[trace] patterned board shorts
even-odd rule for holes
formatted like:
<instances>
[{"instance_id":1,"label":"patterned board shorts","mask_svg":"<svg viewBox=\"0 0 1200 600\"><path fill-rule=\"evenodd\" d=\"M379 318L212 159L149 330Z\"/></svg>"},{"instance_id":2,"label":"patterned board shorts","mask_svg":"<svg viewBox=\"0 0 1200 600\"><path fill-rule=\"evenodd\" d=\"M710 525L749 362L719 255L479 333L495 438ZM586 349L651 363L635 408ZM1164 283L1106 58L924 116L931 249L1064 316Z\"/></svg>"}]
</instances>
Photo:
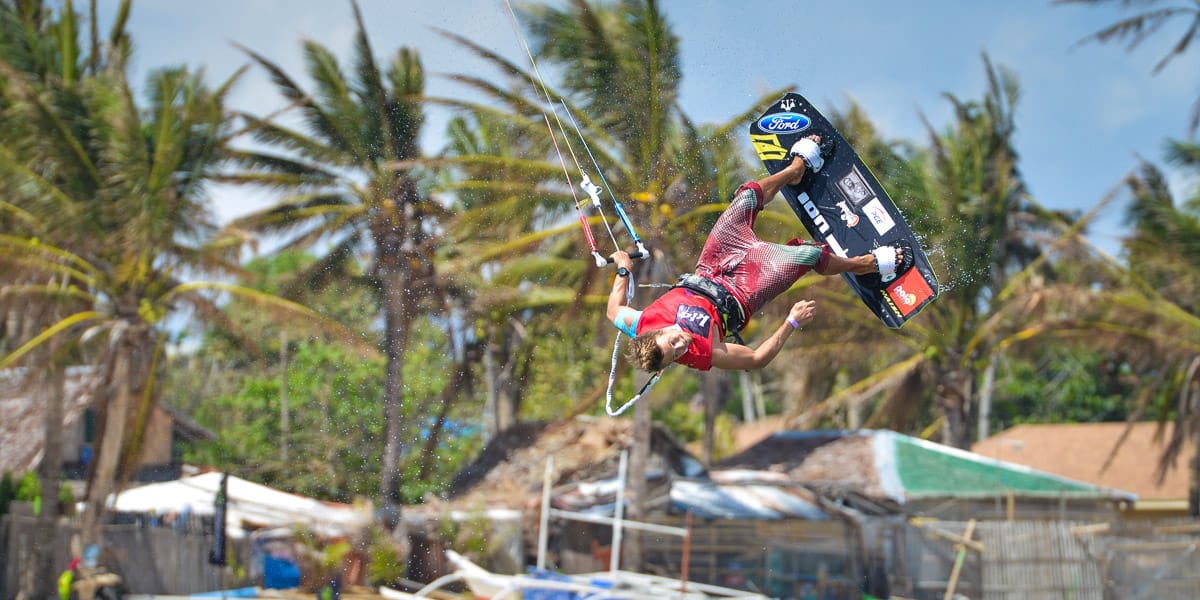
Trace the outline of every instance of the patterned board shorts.
<instances>
[{"instance_id":1,"label":"patterned board shorts","mask_svg":"<svg viewBox=\"0 0 1200 600\"><path fill-rule=\"evenodd\" d=\"M696 273L719 282L729 288L743 305L748 316L758 312L764 305L788 289L802 276L814 268L822 272L830 254L826 244L793 239L786 244L771 243L760 240L753 231L754 220L765 205L756 184L743 184L736 193L730 205L713 226L697 264Z\"/></svg>"}]
</instances>

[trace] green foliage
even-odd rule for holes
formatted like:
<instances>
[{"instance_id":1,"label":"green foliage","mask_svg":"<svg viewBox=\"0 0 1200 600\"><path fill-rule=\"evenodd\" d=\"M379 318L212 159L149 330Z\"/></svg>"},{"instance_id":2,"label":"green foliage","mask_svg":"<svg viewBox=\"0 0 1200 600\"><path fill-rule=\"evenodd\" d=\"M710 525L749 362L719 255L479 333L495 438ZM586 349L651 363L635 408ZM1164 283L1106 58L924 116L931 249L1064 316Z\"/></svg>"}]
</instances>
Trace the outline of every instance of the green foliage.
<instances>
[{"instance_id":1,"label":"green foliage","mask_svg":"<svg viewBox=\"0 0 1200 600\"><path fill-rule=\"evenodd\" d=\"M40 499L41 493L41 485L36 473L32 470L23 474L23 476L18 480L15 498L18 501L22 501L31 502Z\"/></svg>"},{"instance_id":2,"label":"green foliage","mask_svg":"<svg viewBox=\"0 0 1200 600\"><path fill-rule=\"evenodd\" d=\"M381 446L382 414L380 394L384 365L380 358L365 360L338 346L312 341L298 344L288 370L290 431L288 438L289 457L285 463L281 457L280 381L278 376L247 375L237 393L203 400L195 415L198 421L219 434L217 441L189 444L183 456L187 461L218 465L254 480L301 494L347 502L356 497L377 494L378 450Z\"/></svg>"},{"instance_id":3,"label":"green foliage","mask_svg":"<svg viewBox=\"0 0 1200 600\"><path fill-rule=\"evenodd\" d=\"M533 335L525 343L533 346L529 360L540 367L531 369L523 382L524 394L520 415L522 419L553 421L572 411L581 400L606 385L611 358L611 341L599 344L593 342L596 323L590 319L561 319L539 324ZM602 400L594 407L603 412ZM631 397L635 390L630 390L624 398ZM626 393L627 386L619 393ZM618 399L615 391L614 402Z\"/></svg>"},{"instance_id":4,"label":"green foliage","mask_svg":"<svg viewBox=\"0 0 1200 600\"><path fill-rule=\"evenodd\" d=\"M407 575L407 566L401 549L381 527L371 527L369 534L370 539L368 553L367 578L371 585L378 585L395 586Z\"/></svg>"},{"instance_id":5,"label":"green foliage","mask_svg":"<svg viewBox=\"0 0 1200 600\"><path fill-rule=\"evenodd\" d=\"M1021 359L1006 361L998 375L991 418L992 431L999 431L1018 424L1120 421L1126 418L1131 407L1128 399L1133 396L1128 365L1119 356L1081 351L1073 353L1052 352L1036 362Z\"/></svg>"},{"instance_id":6,"label":"green foliage","mask_svg":"<svg viewBox=\"0 0 1200 600\"><path fill-rule=\"evenodd\" d=\"M281 453L281 388L279 375L250 371L244 374L236 392L198 399L194 415L198 422L220 435L218 440L188 444L183 460L196 463L217 465L258 482L318 498L347 502L357 497L377 496L384 427L382 390L385 371L382 357L365 359L340 346L315 340L294 343L288 368L288 385L290 432L287 437L289 456L285 463ZM477 408L467 405L448 414L449 425L428 457L422 448L414 448L404 466L406 478L401 493L405 502L420 503L427 494L440 494L453 476L481 447ZM405 366L404 411L421 426L426 440L453 362L444 353L444 332L433 322L418 322Z\"/></svg>"},{"instance_id":7,"label":"green foliage","mask_svg":"<svg viewBox=\"0 0 1200 600\"><path fill-rule=\"evenodd\" d=\"M674 401L655 405L652 418L668 429L683 443L703 441L704 431L704 412L702 408L687 402ZM737 425L737 418L728 412L721 412L715 416L714 431L713 460L718 460L733 453L735 445L734 431Z\"/></svg>"},{"instance_id":8,"label":"green foliage","mask_svg":"<svg viewBox=\"0 0 1200 600\"><path fill-rule=\"evenodd\" d=\"M443 514L438 521L437 536L449 547L475 562L482 563L495 549L494 544L490 541L493 524L486 514L482 507L470 511L465 519L460 521L447 514Z\"/></svg>"}]
</instances>

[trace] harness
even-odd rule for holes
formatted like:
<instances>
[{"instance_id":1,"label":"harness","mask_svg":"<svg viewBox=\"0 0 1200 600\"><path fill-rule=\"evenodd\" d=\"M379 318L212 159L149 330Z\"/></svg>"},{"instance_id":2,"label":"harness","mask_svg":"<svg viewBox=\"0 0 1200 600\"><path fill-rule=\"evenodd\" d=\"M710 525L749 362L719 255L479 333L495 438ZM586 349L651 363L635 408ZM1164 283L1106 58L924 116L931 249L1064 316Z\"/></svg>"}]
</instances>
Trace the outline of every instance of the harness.
<instances>
[{"instance_id":1,"label":"harness","mask_svg":"<svg viewBox=\"0 0 1200 600\"><path fill-rule=\"evenodd\" d=\"M678 277L678 281L672 288L683 288L699 294L710 301L720 315L723 329L727 337L732 337L740 344L745 344L739 333L747 321L744 309L741 304L736 298L724 285L700 275L692 273L684 273Z\"/></svg>"}]
</instances>

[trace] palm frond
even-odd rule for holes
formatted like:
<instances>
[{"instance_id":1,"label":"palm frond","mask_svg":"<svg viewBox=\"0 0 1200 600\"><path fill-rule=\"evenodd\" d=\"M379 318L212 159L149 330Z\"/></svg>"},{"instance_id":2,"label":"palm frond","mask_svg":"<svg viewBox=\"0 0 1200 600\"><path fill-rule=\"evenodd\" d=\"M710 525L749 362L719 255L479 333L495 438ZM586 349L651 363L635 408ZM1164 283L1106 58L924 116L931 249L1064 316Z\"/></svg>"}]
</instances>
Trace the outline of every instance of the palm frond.
<instances>
[{"instance_id":1,"label":"palm frond","mask_svg":"<svg viewBox=\"0 0 1200 600\"><path fill-rule=\"evenodd\" d=\"M276 316L277 321L310 333L332 336L349 345L366 356L376 357L378 352L372 345L361 343L359 334L303 305L248 287L222 282L209 282L197 281L180 284L164 294L160 300L164 302L203 290L214 290L234 295Z\"/></svg>"},{"instance_id":2,"label":"palm frond","mask_svg":"<svg viewBox=\"0 0 1200 600\"><path fill-rule=\"evenodd\" d=\"M306 168L313 171L319 169L314 163L345 167L353 166L352 156L311 137L273 122L264 121L251 115L241 114L240 116L247 122L246 129L252 136L255 141L268 146L278 147L286 151L294 152L311 163ZM233 153L235 159L242 154L254 155L254 152ZM272 167L271 163L264 163L262 167ZM282 156L277 160L283 160Z\"/></svg>"},{"instance_id":3,"label":"palm frond","mask_svg":"<svg viewBox=\"0 0 1200 600\"><path fill-rule=\"evenodd\" d=\"M106 318L103 313L96 311L80 311L64 318L44 329L37 335L21 346L6 355L0 357L0 369L9 368L13 366L24 356L34 349L43 344L55 336L77 325L91 321L97 321Z\"/></svg>"}]
</instances>

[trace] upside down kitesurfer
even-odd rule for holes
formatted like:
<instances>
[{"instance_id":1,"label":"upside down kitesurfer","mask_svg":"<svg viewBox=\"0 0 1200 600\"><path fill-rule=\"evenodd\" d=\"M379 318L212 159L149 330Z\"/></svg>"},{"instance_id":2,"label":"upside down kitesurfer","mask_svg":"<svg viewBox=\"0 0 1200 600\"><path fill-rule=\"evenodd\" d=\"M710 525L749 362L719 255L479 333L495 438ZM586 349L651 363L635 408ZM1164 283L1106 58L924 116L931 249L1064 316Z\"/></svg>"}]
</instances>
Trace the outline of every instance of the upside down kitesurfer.
<instances>
[{"instance_id":1,"label":"upside down kitesurfer","mask_svg":"<svg viewBox=\"0 0 1200 600\"><path fill-rule=\"evenodd\" d=\"M607 307L607 316L617 328L634 338L626 355L638 368L656 373L674 361L699 370L719 369L762 369L774 359L790 335L814 317L815 301L801 299L792 306L786 320L755 349L741 343L724 342L726 335L737 336L749 317L811 270L829 276L846 272L889 280L913 264L903 247L881 246L869 254L848 258L835 255L826 244L794 239L783 245L758 240L752 229L756 216L784 185L797 185L808 169L819 171L824 162L818 136L801 139L791 150L795 157L787 168L759 180L743 184L709 234L694 273L682 275L675 286L640 312L626 305L631 259L627 252L617 251L611 256L618 269Z\"/></svg>"}]
</instances>

